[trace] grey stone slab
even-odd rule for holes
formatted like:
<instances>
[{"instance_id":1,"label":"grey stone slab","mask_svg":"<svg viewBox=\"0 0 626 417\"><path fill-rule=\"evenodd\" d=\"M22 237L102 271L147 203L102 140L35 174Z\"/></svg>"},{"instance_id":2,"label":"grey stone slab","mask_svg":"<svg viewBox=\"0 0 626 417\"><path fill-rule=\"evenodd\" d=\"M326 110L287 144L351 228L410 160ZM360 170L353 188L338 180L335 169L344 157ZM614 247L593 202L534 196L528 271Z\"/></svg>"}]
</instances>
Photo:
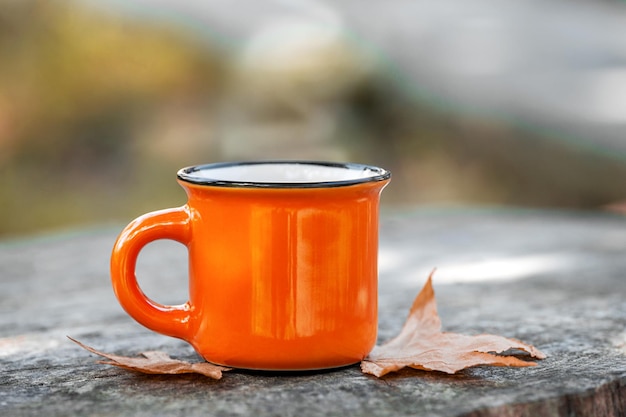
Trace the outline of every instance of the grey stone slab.
<instances>
[{"instance_id":1,"label":"grey stone slab","mask_svg":"<svg viewBox=\"0 0 626 417\"><path fill-rule=\"evenodd\" d=\"M174 357L194 361L200 359L185 342L153 333L138 325L121 310L110 288L107 259L119 228L90 229L35 238L0 242L0 415L41 415L157 416L162 415L271 416L393 415L398 416L617 416L626 414L626 218L595 213L450 209L426 209L386 213L381 224L380 301L379 336L382 342L399 331L411 302L431 269L437 267L434 284L445 330L471 334L487 332L518 338L537 346L549 356L535 367L522 369L478 367L453 375L408 370L380 379L361 374L358 365L326 372L290 373L229 372L218 382L199 376L149 376L97 364L97 358L65 339L67 334L100 350L130 356L146 350L164 350ZM186 263L184 247L170 242L157 242L146 248L139 261L138 276L147 294L161 302L176 302L186 299Z\"/></svg>"}]
</instances>

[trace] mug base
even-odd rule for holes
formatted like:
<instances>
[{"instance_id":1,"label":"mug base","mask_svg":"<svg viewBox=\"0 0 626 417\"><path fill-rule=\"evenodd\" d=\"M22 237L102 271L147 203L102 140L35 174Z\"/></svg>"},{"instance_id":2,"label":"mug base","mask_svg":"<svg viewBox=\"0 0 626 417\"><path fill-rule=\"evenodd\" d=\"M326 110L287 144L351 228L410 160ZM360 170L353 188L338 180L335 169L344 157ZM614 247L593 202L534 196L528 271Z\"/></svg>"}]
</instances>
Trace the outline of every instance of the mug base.
<instances>
[{"instance_id":1,"label":"mug base","mask_svg":"<svg viewBox=\"0 0 626 417\"><path fill-rule=\"evenodd\" d=\"M349 345L342 340L336 342L337 336L333 340L327 336L325 345L318 340L308 339L278 343L272 340L263 344L263 340L231 345L205 346L197 346L192 343L197 353L209 363L231 368L254 371L281 372L296 372L319 371L341 368L358 364L367 356L374 346L375 339L367 340L368 344L360 343L358 347L353 343ZM243 348L248 346L253 346L253 348Z\"/></svg>"},{"instance_id":2,"label":"mug base","mask_svg":"<svg viewBox=\"0 0 626 417\"><path fill-rule=\"evenodd\" d=\"M231 368L234 370L238 370L255 372L282 373L299 373L320 372L333 370L350 367L360 363L361 360L354 361L347 363L332 365L304 367L258 367L245 365L241 366L236 365L219 363L206 360L215 365Z\"/></svg>"}]
</instances>

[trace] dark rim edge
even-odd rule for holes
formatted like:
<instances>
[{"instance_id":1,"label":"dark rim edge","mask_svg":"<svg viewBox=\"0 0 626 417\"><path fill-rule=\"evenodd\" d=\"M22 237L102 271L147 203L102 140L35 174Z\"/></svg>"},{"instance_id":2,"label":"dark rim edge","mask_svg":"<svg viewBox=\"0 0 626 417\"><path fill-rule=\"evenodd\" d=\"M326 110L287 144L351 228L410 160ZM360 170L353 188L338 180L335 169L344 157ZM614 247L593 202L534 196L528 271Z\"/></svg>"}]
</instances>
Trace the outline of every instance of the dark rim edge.
<instances>
[{"instance_id":1,"label":"dark rim edge","mask_svg":"<svg viewBox=\"0 0 626 417\"><path fill-rule=\"evenodd\" d=\"M177 178L182 181L197 185L207 185L223 187L246 188L273 188L277 189L290 188L322 188L339 187L388 180L391 176L391 172L383 168L365 164L299 160L269 160L267 161L252 161L211 163L186 167L181 169L177 173ZM369 170L380 174L369 177L349 180L332 181L310 182L248 182L193 178L192 173L205 169L252 165L262 165L265 164L289 164L322 166L340 168L355 170Z\"/></svg>"}]
</instances>

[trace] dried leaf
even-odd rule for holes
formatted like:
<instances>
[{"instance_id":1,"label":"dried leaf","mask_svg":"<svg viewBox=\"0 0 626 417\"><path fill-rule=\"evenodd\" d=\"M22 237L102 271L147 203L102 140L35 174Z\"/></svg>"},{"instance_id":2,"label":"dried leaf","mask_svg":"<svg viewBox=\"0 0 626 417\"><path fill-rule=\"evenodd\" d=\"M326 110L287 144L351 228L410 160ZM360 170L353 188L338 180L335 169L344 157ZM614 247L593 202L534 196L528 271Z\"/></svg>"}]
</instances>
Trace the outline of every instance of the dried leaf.
<instances>
[{"instance_id":1,"label":"dried leaf","mask_svg":"<svg viewBox=\"0 0 626 417\"><path fill-rule=\"evenodd\" d=\"M98 361L98 363L117 366L126 369L140 372L148 374L174 374L195 373L204 375L214 379L221 379L223 371L228 371L232 368L223 367L206 362L195 363L191 363L170 358L165 352L155 351L142 352L143 357L126 357L100 352L68 336L68 338L83 348L95 354L110 360L106 361Z\"/></svg>"},{"instance_id":2,"label":"dried leaf","mask_svg":"<svg viewBox=\"0 0 626 417\"><path fill-rule=\"evenodd\" d=\"M513 356L503 356L497 354L513 349L525 351L533 357L539 359L545 358L544 354L534 347L518 340L487 334L472 336L441 332L441 322L438 315L432 282L433 271L415 300L403 328L397 337L380 346L376 346L361 363L361 371L380 377L386 374L407 367L423 370L445 372L451 374L469 367L483 365L524 367L537 365L533 362L525 361Z\"/></svg>"}]
</instances>

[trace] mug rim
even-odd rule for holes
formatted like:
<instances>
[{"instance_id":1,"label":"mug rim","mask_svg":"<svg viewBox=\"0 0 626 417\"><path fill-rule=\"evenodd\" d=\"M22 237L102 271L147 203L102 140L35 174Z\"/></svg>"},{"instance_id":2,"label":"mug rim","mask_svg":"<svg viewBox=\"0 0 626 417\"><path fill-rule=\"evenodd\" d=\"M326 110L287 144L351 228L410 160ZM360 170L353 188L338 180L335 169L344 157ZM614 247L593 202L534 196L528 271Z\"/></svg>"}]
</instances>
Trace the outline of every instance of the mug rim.
<instances>
[{"instance_id":1,"label":"mug rim","mask_svg":"<svg viewBox=\"0 0 626 417\"><path fill-rule=\"evenodd\" d=\"M296 160L262 160L258 161L243 161L210 163L191 166L180 169L177 173L177 178L182 181L197 185L243 188L274 188L283 189L306 188L319 188L340 187L375 182L385 181L391 179L391 172L385 169L371 165L355 163L320 161ZM371 171L373 175L359 178L324 181L276 182L266 181L241 181L199 177L192 175L196 172L211 169L255 165L302 165L319 166L344 169L355 171Z\"/></svg>"}]
</instances>

